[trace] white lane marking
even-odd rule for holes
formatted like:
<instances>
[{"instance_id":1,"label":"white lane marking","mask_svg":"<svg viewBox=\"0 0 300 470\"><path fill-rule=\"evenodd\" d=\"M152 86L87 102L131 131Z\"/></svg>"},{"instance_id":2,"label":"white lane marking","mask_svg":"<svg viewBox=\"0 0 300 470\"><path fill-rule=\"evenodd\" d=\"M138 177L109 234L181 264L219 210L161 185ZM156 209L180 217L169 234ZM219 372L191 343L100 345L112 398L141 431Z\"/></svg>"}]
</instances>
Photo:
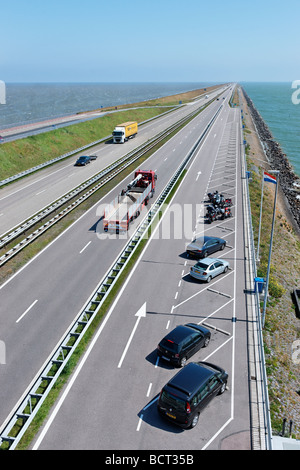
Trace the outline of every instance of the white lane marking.
<instances>
[{"instance_id":1,"label":"white lane marking","mask_svg":"<svg viewBox=\"0 0 300 470\"><path fill-rule=\"evenodd\" d=\"M80 254L90 245L91 241L89 241L83 248L79 253Z\"/></svg>"},{"instance_id":2,"label":"white lane marking","mask_svg":"<svg viewBox=\"0 0 300 470\"><path fill-rule=\"evenodd\" d=\"M41 191L40 190L37 194L36 192L36 196L40 195L41 194L47 190L45 189Z\"/></svg>"},{"instance_id":3,"label":"white lane marking","mask_svg":"<svg viewBox=\"0 0 300 470\"><path fill-rule=\"evenodd\" d=\"M38 301L38 299L36 299L19 318L20 319L16 320L16 324L17 323L29 312Z\"/></svg>"},{"instance_id":4,"label":"white lane marking","mask_svg":"<svg viewBox=\"0 0 300 470\"><path fill-rule=\"evenodd\" d=\"M138 317L134 327L129 338L122 355L118 365L118 368L121 368L123 361L130 345L138 325L142 317L146 317L146 302L145 302L135 315L136 316Z\"/></svg>"},{"instance_id":5,"label":"white lane marking","mask_svg":"<svg viewBox=\"0 0 300 470\"><path fill-rule=\"evenodd\" d=\"M150 383L148 388L146 396L149 397L151 391L152 385L152 383Z\"/></svg>"},{"instance_id":6,"label":"white lane marking","mask_svg":"<svg viewBox=\"0 0 300 470\"><path fill-rule=\"evenodd\" d=\"M139 420L136 431L139 431L143 420L143 414L142 414Z\"/></svg>"}]
</instances>

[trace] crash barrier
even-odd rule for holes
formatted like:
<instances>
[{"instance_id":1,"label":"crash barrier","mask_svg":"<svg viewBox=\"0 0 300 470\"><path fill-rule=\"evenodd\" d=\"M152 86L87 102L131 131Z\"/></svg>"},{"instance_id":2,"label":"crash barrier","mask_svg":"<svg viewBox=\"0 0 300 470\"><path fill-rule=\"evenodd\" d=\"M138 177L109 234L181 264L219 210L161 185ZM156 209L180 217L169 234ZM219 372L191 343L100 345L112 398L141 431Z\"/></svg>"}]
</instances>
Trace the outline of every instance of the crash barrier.
<instances>
[{"instance_id":1,"label":"crash barrier","mask_svg":"<svg viewBox=\"0 0 300 470\"><path fill-rule=\"evenodd\" d=\"M223 106L221 105L189 153L182 162L137 228L115 263L111 267L86 305L72 324L63 339L50 357L43 366L38 374L20 400L18 405L9 416L0 430L0 444L7 442L10 450L14 450L26 431L52 389L80 342L112 289L116 284L122 273L151 226L156 219L159 212L186 167L189 163L220 112ZM13 430L17 423L21 427L15 437Z\"/></svg>"},{"instance_id":2,"label":"crash barrier","mask_svg":"<svg viewBox=\"0 0 300 470\"><path fill-rule=\"evenodd\" d=\"M8 184L21 178L37 171L65 159L78 153L88 149L94 146L102 143L112 138L112 135L109 135L103 138L92 142L86 145L66 153L48 161L43 163L12 176L0 181L0 187ZM166 111L166 112L142 122L138 125L142 125L148 122L156 119L170 113L175 109L176 109L182 106L178 106L170 110Z\"/></svg>"},{"instance_id":3,"label":"crash barrier","mask_svg":"<svg viewBox=\"0 0 300 470\"><path fill-rule=\"evenodd\" d=\"M247 177L247 164L245 150L245 145L243 141L242 120L241 122L241 152L243 204L245 232L245 242L246 276L247 289L249 290L249 295L247 295L248 322L249 366L249 386L251 401L250 405L251 411L251 438L253 450L272 450L272 431L268 391L268 385L265 362L260 306L259 292L263 282L257 276L257 272L255 251L249 190L249 180Z\"/></svg>"},{"instance_id":4,"label":"crash barrier","mask_svg":"<svg viewBox=\"0 0 300 470\"><path fill-rule=\"evenodd\" d=\"M156 145L194 116L206 105L204 105L194 111L154 137L147 142L106 168L95 176L65 195L60 199L46 208L6 235L0 241L0 249L7 245L27 231L31 229L36 225L66 204L75 197L80 194L90 186L94 186L83 194L75 201L33 232L28 235L16 245L0 257L0 267L40 236L47 230L86 200L123 170L150 150Z\"/></svg>"}]
</instances>

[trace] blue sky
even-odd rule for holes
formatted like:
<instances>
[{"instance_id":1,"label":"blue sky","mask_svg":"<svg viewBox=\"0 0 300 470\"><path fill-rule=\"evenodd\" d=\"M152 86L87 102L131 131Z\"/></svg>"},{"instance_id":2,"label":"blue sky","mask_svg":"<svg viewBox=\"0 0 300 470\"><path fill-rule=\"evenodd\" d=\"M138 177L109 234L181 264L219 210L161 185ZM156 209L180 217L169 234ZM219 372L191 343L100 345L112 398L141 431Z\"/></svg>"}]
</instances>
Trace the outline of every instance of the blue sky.
<instances>
[{"instance_id":1,"label":"blue sky","mask_svg":"<svg viewBox=\"0 0 300 470\"><path fill-rule=\"evenodd\" d=\"M263 0L259 1L221 0L208 1L196 0L52 0L47 2L40 0L12 0L1 3L0 39L1 43L0 66L0 79L9 82L167 82L292 81L300 78L299 61L299 26L300 0Z\"/></svg>"}]
</instances>

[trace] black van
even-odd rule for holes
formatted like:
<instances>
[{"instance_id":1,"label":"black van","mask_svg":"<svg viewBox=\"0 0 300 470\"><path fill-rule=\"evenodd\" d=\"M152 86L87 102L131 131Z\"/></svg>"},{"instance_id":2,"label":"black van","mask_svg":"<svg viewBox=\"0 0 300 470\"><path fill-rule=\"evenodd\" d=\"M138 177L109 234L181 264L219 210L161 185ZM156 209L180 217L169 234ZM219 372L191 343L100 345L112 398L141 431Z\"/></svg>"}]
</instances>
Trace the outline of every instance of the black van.
<instances>
[{"instance_id":1,"label":"black van","mask_svg":"<svg viewBox=\"0 0 300 470\"><path fill-rule=\"evenodd\" d=\"M226 388L228 377L228 373L220 367L206 362L191 362L182 369L165 385L161 391L157 406L160 414L169 420L183 428L195 427L199 419L200 412L210 401L215 395L223 393Z\"/></svg>"}]
</instances>

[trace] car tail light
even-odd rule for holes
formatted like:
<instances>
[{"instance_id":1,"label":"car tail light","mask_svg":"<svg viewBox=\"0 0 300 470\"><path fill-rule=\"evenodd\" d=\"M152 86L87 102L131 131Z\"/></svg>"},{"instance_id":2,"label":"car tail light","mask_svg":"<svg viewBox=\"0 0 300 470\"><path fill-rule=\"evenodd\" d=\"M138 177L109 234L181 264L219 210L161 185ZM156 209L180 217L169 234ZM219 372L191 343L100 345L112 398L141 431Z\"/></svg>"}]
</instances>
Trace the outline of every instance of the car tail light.
<instances>
[{"instance_id":1,"label":"car tail light","mask_svg":"<svg viewBox=\"0 0 300 470\"><path fill-rule=\"evenodd\" d=\"M203 272L203 275L207 275L207 272Z\"/></svg>"},{"instance_id":2,"label":"car tail light","mask_svg":"<svg viewBox=\"0 0 300 470\"><path fill-rule=\"evenodd\" d=\"M191 412L191 408L189 403L187 401L186 406L186 412L189 413Z\"/></svg>"},{"instance_id":3,"label":"car tail light","mask_svg":"<svg viewBox=\"0 0 300 470\"><path fill-rule=\"evenodd\" d=\"M175 358L179 358L179 354L177 352L174 356Z\"/></svg>"}]
</instances>

